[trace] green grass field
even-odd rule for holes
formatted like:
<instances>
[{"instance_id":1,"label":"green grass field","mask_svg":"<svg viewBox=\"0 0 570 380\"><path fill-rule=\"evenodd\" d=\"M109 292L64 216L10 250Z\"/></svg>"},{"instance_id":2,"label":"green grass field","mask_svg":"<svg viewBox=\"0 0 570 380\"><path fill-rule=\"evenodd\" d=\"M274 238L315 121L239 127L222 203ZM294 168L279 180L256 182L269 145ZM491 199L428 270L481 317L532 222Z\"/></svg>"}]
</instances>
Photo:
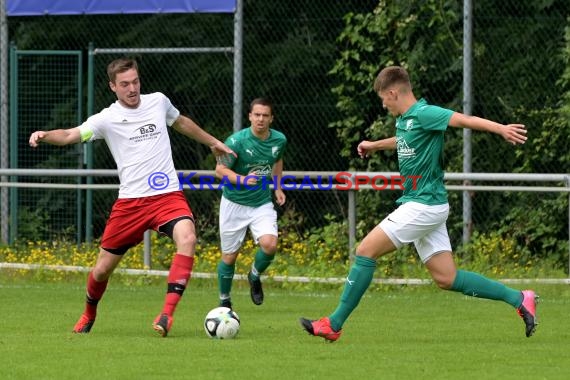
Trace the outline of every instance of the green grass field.
<instances>
[{"instance_id":1,"label":"green grass field","mask_svg":"<svg viewBox=\"0 0 570 380\"><path fill-rule=\"evenodd\" d=\"M526 339L522 322L511 307L502 303L470 298L454 293L437 290L435 286L387 287L383 290L367 293L358 308L344 326L344 333L339 341L331 344L302 332L297 320L299 316L318 317L332 312L338 300L339 290L308 291L279 289L266 283L266 303L255 307L249 299L248 289L242 281L235 283L234 306L243 322L237 339L221 341L208 338L203 330L202 323L206 312L217 304L217 291L212 280L193 280L177 310L174 326L168 338L160 338L151 328L152 320L161 309L165 288L164 284L129 286L111 281L105 297L100 303L98 320L89 335L76 335L70 332L83 307L84 279L59 283L10 279L0 270L0 379L355 379L567 379L570 375L570 288L566 285L533 285L542 298L539 307L540 325L535 336Z\"/></svg>"}]
</instances>

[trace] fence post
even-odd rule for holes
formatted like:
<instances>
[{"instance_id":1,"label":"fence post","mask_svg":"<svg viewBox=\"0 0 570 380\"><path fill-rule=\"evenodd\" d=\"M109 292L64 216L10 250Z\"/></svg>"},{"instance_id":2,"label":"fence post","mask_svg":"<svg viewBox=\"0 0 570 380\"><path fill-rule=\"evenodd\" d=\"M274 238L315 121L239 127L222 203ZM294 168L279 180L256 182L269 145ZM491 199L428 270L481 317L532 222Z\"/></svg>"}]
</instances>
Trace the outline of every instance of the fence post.
<instances>
[{"instance_id":1,"label":"fence post","mask_svg":"<svg viewBox=\"0 0 570 380\"><path fill-rule=\"evenodd\" d=\"M9 168L8 138L10 133L9 128L8 108L9 102L9 80L8 82L9 75L8 71L9 63L9 51L8 32L6 8L6 0L0 0L0 166L2 169ZM0 190L0 220L7 221L9 217L9 195L10 189L3 187ZM8 223L2 223L0 226L0 242L7 244L10 239ZM7 182L8 178L2 175L1 182Z\"/></svg>"},{"instance_id":2,"label":"fence post","mask_svg":"<svg viewBox=\"0 0 570 380\"><path fill-rule=\"evenodd\" d=\"M151 269L151 247L150 230L145 230L144 235L143 260L144 268L147 269Z\"/></svg>"},{"instance_id":3,"label":"fence post","mask_svg":"<svg viewBox=\"0 0 570 380\"><path fill-rule=\"evenodd\" d=\"M568 201L568 276L570 279L570 190L568 193L567 191ZM567 175L565 180L566 186L570 188L570 175Z\"/></svg>"},{"instance_id":4,"label":"fence post","mask_svg":"<svg viewBox=\"0 0 570 380\"><path fill-rule=\"evenodd\" d=\"M242 129L242 118L243 88L243 56L243 0L236 0L236 10L234 16L234 66L233 111L233 131L236 132Z\"/></svg>"},{"instance_id":5,"label":"fence post","mask_svg":"<svg viewBox=\"0 0 570 380\"><path fill-rule=\"evenodd\" d=\"M467 115L472 115L472 21L473 17L472 12L472 0L464 0L463 35L463 113ZM464 244L468 243L471 237L472 223L472 207L471 192L467 190L462 192L463 204L463 235L462 240ZM463 172L468 173L472 172L472 151L471 130L466 127L463 131ZM472 183L468 180L463 183L468 186Z\"/></svg>"},{"instance_id":6,"label":"fence post","mask_svg":"<svg viewBox=\"0 0 570 380\"><path fill-rule=\"evenodd\" d=\"M356 235L356 192L353 188L348 191L348 221L349 243L349 258L351 262L354 260L355 253ZM354 183L354 172L351 179L352 183Z\"/></svg>"}]
</instances>

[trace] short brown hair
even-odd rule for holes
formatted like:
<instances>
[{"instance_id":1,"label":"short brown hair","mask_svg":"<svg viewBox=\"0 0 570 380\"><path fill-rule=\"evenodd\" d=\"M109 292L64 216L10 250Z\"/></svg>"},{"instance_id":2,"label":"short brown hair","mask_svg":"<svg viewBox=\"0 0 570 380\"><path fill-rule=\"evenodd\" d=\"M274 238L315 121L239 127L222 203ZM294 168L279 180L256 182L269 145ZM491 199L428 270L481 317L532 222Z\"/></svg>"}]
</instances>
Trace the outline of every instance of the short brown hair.
<instances>
[{"instance_id":1,"label":"short brown hair","mask_svg":"<svg viewBox=\"0 0 570 380\"><path fill-rule=\"evenodd\" d=\"M399 85L407 89L411 90L412 86L411 85L408 73L405 69L399 66L389 66L380 71L374 83L374 89L376 93L387 90L390 86Z\"/></svg>"},{"instance_id":2,"label":"short brown hair","mask_svg":"<svg viewBox=\"0 0 570 380\"><path fill-rule=\"evenodd\" d=\"M250 104L249 109L250 114L252 111L254 106L256 105L260 105L265 106L270 108L271 114L272 116L273 114L273 106L272 102L269 99L262 97L254 99Z\"/></svg>"},{"instance_id":3,"label":"short brown hair","mask_svg":"<svg viewBox=\"0 0 570 380\"><path fill-rule=\"evenodd\" d=\"M138 74L138 66L136 60L129 58L124 57L115 60L110 63L107 67L107 74L110 82L114 83L116 78L117 74L125 72L131 69L135 69Z\"/></svg>"}]
</instances>

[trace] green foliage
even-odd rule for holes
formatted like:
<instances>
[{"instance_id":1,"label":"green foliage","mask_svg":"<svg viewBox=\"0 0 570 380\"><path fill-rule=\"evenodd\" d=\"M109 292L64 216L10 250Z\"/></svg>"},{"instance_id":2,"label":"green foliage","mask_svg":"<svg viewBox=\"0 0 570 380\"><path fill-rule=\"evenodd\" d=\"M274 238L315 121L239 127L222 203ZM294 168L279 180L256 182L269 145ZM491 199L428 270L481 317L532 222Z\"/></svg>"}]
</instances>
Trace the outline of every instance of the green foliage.
<instances>
[{"instance_id":1,"label":"green foliage","mask_svg":"<svg viewBox=\"0 0 570 380\"><path fill-rule=\"evenodd\" d=\"M393 135L392 121L385 118L378 118L381 104L379 99L372 89L373 81L381 68L391 65L401 65L408 68L413 82L418 84L416 91L424 91L423 95L433 97L429 91L434 89L429 84L442 82L450 85L452 89L458 89L458 85L449 79L460 72L459 61L461 46L457 39L460 23L460 10L456 2L450 1L443 2L433 0L420 3L409 3L380 1L374 12L365 14L350 13L345 17L346 27L337 40L342 49L340 55L330 73L337 82L332 92L337 96L337 107L343 117L330 125L336 129L343 146L341 154L346 157L354 157L354 144L363 139L376 139ZM353 159L350 161L351 167L362 169L366 168L360 162ZM453 102L455 98L437 99L445 104ZM376 165L379 161L371 160L369 166Z\"/></svg>"},{"instance_id":2,"label":"green foliage","mask_svg":"<svg viewBox=\"0 0 570 380\"><path fill-rule=\"evenodd\" d=\"M328 225L314 229L308 235L301 235L290 229L280 236L276 258L265 274L271 278L277 276L300 276L318 278L345 277L350 265L346 221L327 216ZM495 277L526 277L530 275L550 277L562 276L566 266L562 257L550 255L536 256L531 249L521 248L521 235L508 235L513 231L499 231L488 234L475 233L472 242L457 252L458 266ZM18 243L0 248L0 262L48 265L93 267L99 252L97 246L85 244L77 245L64 239L48 242ZM429 278L429 274L421 262L412 245L407 245L398 251L380 258L376 274L377 278ZM151 268L145 267L143 257L143 244L128 250L118 268L168 270L175 250L172 240L152 232L151 237ZM215 273L221 256L217 243L199 243L196 248L194 272ZM242 246L235 273L245 275L250 269L258 247L251 239L247 239ZM62 269L51 271L33 271L35 277L47 280L59 281L66 277L66 272ZM149 283L150 277L119 276L117 280L132 285ZM283 282L282 286L289 288L312 288L315 284ZM539 236L545 231L535 231L536 236L530 235L531 241L547 242ZM562 241L552 241L554 245L561 245L550 249L561 249ZM26 276L30 271L22 270L16 273Z\"/></svg>"},{"instance_id":3,"label":"green foliage","mask_svg":"<svg viewBox=\"0 0 570 380\"><path fill-rule=\"evenodd\" d=\"M423 2L398 2L380 1L374 12L363 14L350 13L345 17L346 27L337 40L342 50L330 73L335 79L336 84L332 91L337 96L337 107L341 117L329 126L337 130L337 135L342 144L341 155L349 159L350 167L355 170L382 171L398 171L397 160L394 151L378 152L365 162L355 157L355 149L358 142L386 138L394 135L394 120L381 110L381 102L371 87L380 69L390 65L401 65L409 69L412 81L417 84L416 89L417 95L422 95L439 104L457 105L460 81L456 80L461 71L460 61L461 45L459 38L461 29L460 20L461 10L457 2L432 0ZM383 192L362 192L358 194L358 216L364 225L359 229L364 231L373 227L378 221L379 215L386 214L392 207L396 194ZM437 92L435 85L446 88L447 92Z\"/></svg>"},{"instance_id":4,"label":"green foliage","mask_svg":"<svg viewBox=\"0 0 570 380\"><path fill-rule=\"evenodd\" d=\"M526 3L508 1L499 7L492 0L474 3L474 24L473 69L474 113L499 122L519 122L527 125L529 141L516 151L492 134L473 133L473 169L477 172L561 172L570 166L570 150L562 148L570 144L570 28L566 27L564 54L559 54L564 19L555 15L570 13L569 2L552 0ZM345 17L346 27L337 40L342 49L335 65L330 72L336 83L333 92L337 98L337 108L341 117L330 125L343 143L341 154L349 159L350 167L356 170L383 171L398 171L394 152L379 152L365 162L357 158L354 149L359 141L381 139L394 135L392 118L381 111L379 98L373 93L372 85L378 71L387 65L401 65L409 70L416 96L428 98L428 102L459 110L461 104L462 36L461 9L459 3L450 1L402 2L380 1L374 13L362 14L350 13ZM517 250L538 257L550 256L560 267L567 253L567 197L543 197L536 202L533 195L523 194L475 193L473 206L475 215L476 240L496 230L503 236L511 236L517 244ZM360 238L394 207L391 202L395 196L361 191L358 195L358 229ZM447 131L445 156L448 171L462 172L462 137L460 131ZM461 234L462 224L457 213L449 218L450 237ZM557 87L545 79L543 73L550 73L559 80ZM453 192L449 200L455 208L461 204ZM534 53L539 51L549 59L537 59ZM519 54L519 49L528 49L528 54ZM554 35L552 39L544 40L543 35ZM552 18L553 22L545 23L544 18Z\"/></svg>"},{"instance_id":5,"label":"green foliage","mask_svg":"<svg viewBox=\"0 0 570 380\"><path fill-rule=\"evenodd\" d=\"M291 142L286 161L286 170L338 170L347 166L354 170L397 171L395 152L379 152L365 162L355 157L355 145L362 140L393 136L393 119L385 114L371 86L378 71L384 66L396 64L408 67L417 95L427 98L429 102L460 110L461 103L462 61L462 3L449 0L429 0L421 2L379 1L374 12L369 11L373 2L343 1L317 3L303 0L276 3L251 0L245 1L244 50L244 101L263 94L276 99L276 127L284 131ZM482 0L474 3L474 113L503 122L515 121L527 124L529 142L514 151L496 136L474 133L474 171L505 172L561 172L570 167L570 30L567 19L556 15L570 13L570 2L563 0L548 0L531 2ZM9 20L9 34L19 49L85 50L92 41L96 47L134 48L232 45L233 17L226 15L174 15L133 15L17 17ZM183 112L192 116L208 131L221 138L231 133L232 61L230 56L209 55L141 54L143 92L164 91ZM567 197L536 199L529 195L476 193L474 208L480 212L474 227L484 236L497 229L502 235L515 238L518 247L540 257L550 255L563 262L567 238ZM340 218L326 219L324 214L347 215L329 195L320 193L316 204L308 193L291 195L292 206L287 205L282 218L284 247L311 240L308 252L322 252L321 241L331 249L326 254L339 251L342 269L346 255L344 225ZM54 65L46 58L36 58L28 64L22 83L35 89L37 97L19 116L19 152L28 152L27 137L33 128L68 128L76 116L76 81L71 81L67 88L43 88L36 85ZM39 202L24 189L20 190L22 204L37 204L37 211L21 210L21 238L36 241L57 235L55 221L62 213L73 217L74 192L44 191ZM216 256L216 208L218 195L212 192L191 203L197 217L202 259ZM396 192L359 192L357 238L363 237L394 205ZM178 168L213 168L214 162L209 150L174 132L172 139L174 160ZM29 167L77 167L80 150L42 147L48 158L35 155L28 160ZM112 55L96 55L95 110L108 105L114 98L105 78L105 65ZM446 156L448 171L462 171L461 131L447 131ZM99 236L116 192L96 191L94 205L95 236ZM95 143L95 168L115 168L107 148L103 142ZM449 195L455 214L450 216L450 235L456 236L461 232L458 192ZM172 248L161 242L156 247L157 267L168 267ZM386 267L397 268L414 253L401 252L388 259ZM168 34L148 32L163 29L168 24ZM59 62L58 68L70 66L74 62ZM288 259L297 260L297 254L289 254ZM247 246L245 257L255 248Z\"/></svg>"},{"instance_id":6,"label":"green foliage","mask_svg":"<svg viewBox=\"0 0 570 380\"><path fill-rule=\"evenodd\" d=\"M549 259L555 261L558 267L564 267L568 262L568 221L567 217L568 203L568 194L562 194L553 199L542 198L531 207L515 207L509 210L498 230L499 233L506 234L513 237L521 248L522 252L528 254L537 259Z\"/></svg>"},{"instance_id":7,"label":"green foliage","mask_svg":"<svg viewBox=\"0 0 570 380\"><path fill-rule=\"evenodd\" d=\"M38 241L47 238L49 233L49 215L45 209L36 209L32 210L26 206L19 209L18 218L18 235L22 241L30 240L31 241Z\"/></svg>"},{"instance_id":8,"label":"green foliage","mask_svg":"<svg viewBox=\"0 0 570 380\"><path fill-rule=\"evenodd\" d=\"M327 127L335 117L334 97L330 91L333 79L325 74L333 64L337 48L334 40L343 28L342 17L348 10L366 12L373 8L374 3L357 1L319 2L296 0L275 4L258 0L244 1L243 60L243 108L238 114L244 127L248 125L247 110L250 101L259 95L273 98L275 105L275 128L284 131L290 142L285 160L285 170L337 170L346 168L346 160L336 153L341 149L335 131ZM86 50L90 43L96 48L132 49L186 47L197 48L233 46L235 20L231 14L201 14L171 14L16 17L8 22L9 34L19 50L47 49L60 50ZM132 54L139 60L142 92L162 91L182 113L190 116L207 131L223 140L232 132L234 75L233 53L183 54L157 53L153 54ZM35 129L49 129L73 126L78 120L63 119L63 114L77 115L76 83L65 88L53 86L59 93L42 97L46 74L60 69L63 63L33 56L26 71L21 71L22 83L28 84L38 99L29 103L31 109L20 111L20 151L29 155L28 136ZM175 132L170 134L174 162L177 169L214 169L215 163L209 149ZM99 53L92 55L94 66L94 85L93 110L97 112L115 100L114 94L109 90L105 70L107 63L123 53ZM102 190L94 193L94 236L100 236L104 227L105 215L115 197ZM115 164L104 141L93 143L95 169L115 169ZM307 216L312 227L322 224L322 214L337 212L336 204L323 199L320 209ZM215 193L193 198L192 207L205 215ZM300 209L311 202L309 192L296 194ZM34 154L25 167L36 167L45 158ZM218 223L209 219L200 219L211 223L203 226L208 231ZM34 197L21 197L22 204L36 202ZM57 160L50 160L47 167L60 167ZM84 90L85 100L78 102L86 109L88 95ZM36 124L21 121L28 114ZM316 152L314 160L307 160L309 152ZM55 154L62 155L63 149L54 147ZM82 85L86 87L88 75L86 70ZM96 178L95 183L102 183L104 179ZM50 149L42 146L41 152Z\"/></svg>"},{"instance_id":9,"label":"green foliage","mask_svg":"<svg viewBox=\"0 0 570 380\"><path fill-rule=\"evenodd\" d=\"M533 116L534 111L557 107L561 96L561 88L555 85L567 65L563 64L560 52L565 43L564 36L565 16L570 14L570 3L564 0L525 2L511 0L501 3L500 8L495 1L486 0L474 2L474 11L478 17L474 17L473 24L474 34L473 89L474 98L472 113L503 123L523 123L530 129L542 131L544 124ZM526 153L530 146L510 150L503 141L492 134L473 133L473 172L510 172L518 169L519 161L515 153L522 150ZM535 166L535 172L563 172L566 166L561 163L553 166ZM523 108L525 112L516 112Z\"/></svg>"},{"instance_id":10,"label":"green foliage","mask_svg":"<svg viewBox=\"0 0 570 380\"><path fill-rule=\"evenodd\" d=\"M565 19L570 13L570 3L564 0L533 1L523 2L515 0L506 0L499 6L492 0L474 1L474 13L480 16L473 19L473 27L477 34L475 40L476 44L475 48L474 83L476 94L488 94L489 100L481 101L474 111L500 121L511 109L522 105L530 109L538 109L556 104L559 99L559 93L551 86L560 76L567 66L562 65L560 59L560 49L564 42ZM504 107L493 107L498 100ZM536 53L548 59L537 58ZM547 72L550 79L545 81ZM552 17L559 15L563 17Z\"/></svg>"},{"instance_id":11,"label":"green foliage","mask_svg":"<svg viewBox=\"0 0 570 380\"><path fill-rule=\"evenodd\" d=\"M496 227L501 234L513 237L524 252L534 258L549 259L563 267L567 262L568 246L568 196L566 192L553 196L543 196L537 199L533 194L518 195L516 201L512 195L505 194L502 204L516 204L506 212L502 209L503 217L500 224ZM562 92L562 100L554 107L545 106L535 110L520 106L512 111L516 119L524 120L528 131L528 139L525 145L516 151L518 165L516 171L523 172L560 172L559 167L566 168L570 167L570 150L562 147L569 147L570 141L570 65L565 65L565 70L553 93ZM562 62L570 63L570 28L566 28L566 43L562 53Z\"/></svg>"},{"instance_id":12,"label":"green foliage","mask_svg":"<svg viewBox=\"0 0 570 380\"><path fill-rule=\"evenodd\" d=\"M470 243L463 247L460 254L460 262L464 267L477 272L491 273L495 276L504 276L506 272L511 276L522 275L528 275L528 270L533 268L536 259L531 258L528 252L521 251L517 244L516 238L507 236L503 237L500 232L492 232L488 234L481 234L476 231L473 235Z\"/></svg>"}]
</instances>

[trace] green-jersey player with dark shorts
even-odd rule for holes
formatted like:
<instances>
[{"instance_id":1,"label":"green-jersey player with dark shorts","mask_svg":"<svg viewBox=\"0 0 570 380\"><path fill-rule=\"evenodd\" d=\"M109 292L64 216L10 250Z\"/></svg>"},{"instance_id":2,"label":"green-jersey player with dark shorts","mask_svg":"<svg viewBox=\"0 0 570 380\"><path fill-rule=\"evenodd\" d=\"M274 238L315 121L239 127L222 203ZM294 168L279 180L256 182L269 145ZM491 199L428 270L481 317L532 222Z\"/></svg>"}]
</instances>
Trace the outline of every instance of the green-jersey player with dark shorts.
<instances>
[{"instance_id":1,"label":"green-jersey player with dark shorts","mask_svg":"<svg viewBox=\"0 0 570 380\"><path fill-rule=\"evenodd\" d=\"M306 331L312 335L322 337L329 341L336 341L340 336L342 326L355 308L372 280L378 258L394 251L408 243L414 243L418 253L438 287L476 297L502 301L514 307L524 322L526 336L530 337L537 327L536 306L536 296L533 290L516 290L476 273L456 269L446 226L449 209L444 181L443 160L444 133L449 126L496 133L513 145L522 144L526 141L526 131L524 125L518 124L503 125L483 118L469 116L429 104L423 99L417 100L414 95L407 71L403 67L391 66L382 70L376 78L374 89L381 99L385 109L396 117L396 133L394 137L376 141L363 141L357 146L358 154L363 158L378 150L397 149L400 173L406 180L403 194L397 201L399 207L389 215L365 237L356 250L356 257L347 277L344 289L336 310L328 316L317 320L301 318L300 322Z\"/></svg>"},{"instance_id":2,"label":"green-jersey player with dark shorts","mask_svg":"<svg viewBox=\"0 0 570 380\"><path fill-rule=\"evenodd\" d=\"M273 261L278 242L277 214L273 206L273 194L269 184L273 182L276 204L284 205L286 198L281 188L281 180L283 168L283 158L287 141L284 134L269 127L273 121L273 106L266 98L256 98L250 105L249 119L252 125L231 135L225 142L236 152L238 158L228 155L226 161L217 163L216 174L224 183L222 199L220 205L220 216L219 220L222 257L218 266L219 305L232 308L231 289L239 250L249 229L259 247L250 271L247 276L250 286L250 294L254 304L262 305L264 298L260 277Z\"/></svg>"}]
</instances>

